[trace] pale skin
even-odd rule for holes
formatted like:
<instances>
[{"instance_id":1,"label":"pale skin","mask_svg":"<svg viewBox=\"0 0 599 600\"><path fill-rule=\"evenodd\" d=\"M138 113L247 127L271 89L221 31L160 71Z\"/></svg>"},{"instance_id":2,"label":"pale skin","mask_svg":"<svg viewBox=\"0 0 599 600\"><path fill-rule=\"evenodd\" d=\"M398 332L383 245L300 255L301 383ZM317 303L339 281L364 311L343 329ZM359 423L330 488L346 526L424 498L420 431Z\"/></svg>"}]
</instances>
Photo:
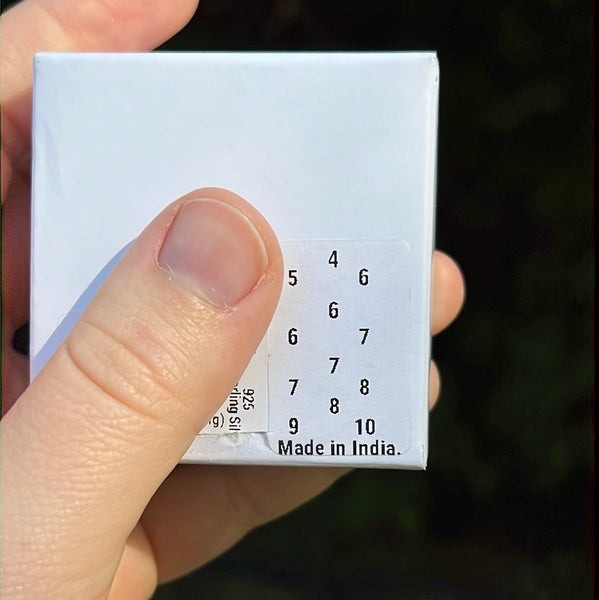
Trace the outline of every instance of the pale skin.
<instances>
[{"instance_id":1,"label":"pale skin","mask_svg":"<svg viewBox=\"0 0 599 600\"><path fill-rule=\"evenodd\" d=\"M172 36L190 19L196 8L196 0L26 0L2 16L2 90L3 329L2 512L2 596L8 598L148 598L157 584L190 572L223 552L253 528L285 513L328 487L344 471L334 469L300 468L176 466L194 435L218 407L243 370L268 325L277 302L282 279L282 261L276 237L263 217L245 200L226 190L202 189L174 202L140 234L89 308L82 321L36 380L28 386L28 360L12 348L13 333L29 319L29 181L32 57L36 51L148 51ZM268 262L260 279L230 310L215 309L187 287L164 275L157 255L182 204L198 194L234 207L251 221L264 244ZM458 266L446 255L436 251L433 262L432 333L436 334L455 320L464 300L464 284ZM430 407L437 401L440 387L439 373L433 362L430 377ZM165 371L178 376L165 378Z\"/></svg>"}]
</instances>

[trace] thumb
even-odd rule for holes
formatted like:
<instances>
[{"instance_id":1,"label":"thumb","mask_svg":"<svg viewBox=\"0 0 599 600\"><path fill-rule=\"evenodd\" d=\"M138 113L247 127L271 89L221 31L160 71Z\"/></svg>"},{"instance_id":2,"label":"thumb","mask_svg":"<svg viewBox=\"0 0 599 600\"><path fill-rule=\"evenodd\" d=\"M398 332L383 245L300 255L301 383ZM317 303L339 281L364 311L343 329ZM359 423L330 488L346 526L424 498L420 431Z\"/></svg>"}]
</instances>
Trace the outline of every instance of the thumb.
<instances>
[{"instance_id":1,"label":"thumb","mask_svg":"<svg viewBox=\"0 0 599 600\"><path fill-rule=\"evenodd\" d=\"M183 197L163 211L135 241L120 260L71 333L2 421L3 544L5 556L18 554L20 564L52 563L50 572L55 579L75 578L93 564L98 585L115 571L124 543L150 498L238 380L265 333L277 303L282 279L282 257L274 234L262 216L240 197L222 189L202 189ZM33 552L36 561L24 560L23 553ZM86 596L91 592L89 579L85 583Z\"/></svg>"}]
</instances>

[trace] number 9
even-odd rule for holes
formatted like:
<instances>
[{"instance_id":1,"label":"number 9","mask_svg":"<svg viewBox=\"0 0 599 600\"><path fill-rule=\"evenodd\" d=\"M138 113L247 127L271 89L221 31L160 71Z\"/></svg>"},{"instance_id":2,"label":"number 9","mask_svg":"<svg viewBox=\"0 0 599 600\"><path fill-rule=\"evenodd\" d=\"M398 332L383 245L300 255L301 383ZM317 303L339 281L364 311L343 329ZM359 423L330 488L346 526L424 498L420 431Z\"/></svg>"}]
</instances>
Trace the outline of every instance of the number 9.
<instances>
[{"instance_id":1,"label":"number 9","mask_svg":"<svg viewBox=\"0 0 599 600\"><path fill-rule=\"evenodd\" d=\"M293 417L289 419L289 432L292 436L293 435L297 434L299 430L299 422L297 418Z\"/></svg>"}]
</instances>

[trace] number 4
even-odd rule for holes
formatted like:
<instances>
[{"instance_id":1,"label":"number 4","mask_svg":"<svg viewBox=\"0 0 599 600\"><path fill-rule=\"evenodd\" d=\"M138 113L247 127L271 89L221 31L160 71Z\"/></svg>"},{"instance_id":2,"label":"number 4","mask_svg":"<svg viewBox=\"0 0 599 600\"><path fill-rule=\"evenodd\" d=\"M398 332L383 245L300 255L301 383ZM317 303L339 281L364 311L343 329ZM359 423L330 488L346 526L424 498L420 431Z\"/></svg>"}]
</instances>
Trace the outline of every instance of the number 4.
<instances>
[{"instance_id":1,"label":"number 4","mask_svg":"<svg viewBox=\"0 0 599 600\"><path fill-rule=\"evenodd\" d=\"M336 268L338 267L338 255L337 250L333 250L329 258L328 263L332 265Z\"/></svg>"}]
</instances>

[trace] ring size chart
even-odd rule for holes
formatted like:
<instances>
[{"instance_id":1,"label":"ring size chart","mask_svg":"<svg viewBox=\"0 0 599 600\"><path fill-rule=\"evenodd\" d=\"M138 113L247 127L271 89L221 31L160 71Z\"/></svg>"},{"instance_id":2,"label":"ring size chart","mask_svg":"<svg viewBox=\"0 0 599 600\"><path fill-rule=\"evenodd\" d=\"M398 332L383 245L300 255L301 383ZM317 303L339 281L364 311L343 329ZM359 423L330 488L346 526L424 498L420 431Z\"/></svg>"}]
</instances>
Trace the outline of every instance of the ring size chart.
<instances>
[{"instance_id":1,"label":"ring size chart","mask_svg":"<svg viewBox=\"0 0 599 600\"><path fill-rule=\"evenodd\" d=\"M270 449L281 455L318 455L335 456L403 453L409 445L410 429L409 367L410 353L409 254L408 247L402 241L316 241L284 244L286 274L280 306L268 332L269 430L268 437Z\"/></svg>"},{"instance_id":2,"label":"ring size chart","mask_svg":"<svg viewBox=\"0 0 599 600\"><path fill-rule=\"evenodd\" d=\"M285 261L285 276L280 302L267 336L238 385L205 429L203 433L221 433L267 431L269 448L277 454L287 456L397 456L406 451L410 443L410 336L409 249L402 241L339 241L286 242L282 244Z\"/></svg>"}]
</instances>

